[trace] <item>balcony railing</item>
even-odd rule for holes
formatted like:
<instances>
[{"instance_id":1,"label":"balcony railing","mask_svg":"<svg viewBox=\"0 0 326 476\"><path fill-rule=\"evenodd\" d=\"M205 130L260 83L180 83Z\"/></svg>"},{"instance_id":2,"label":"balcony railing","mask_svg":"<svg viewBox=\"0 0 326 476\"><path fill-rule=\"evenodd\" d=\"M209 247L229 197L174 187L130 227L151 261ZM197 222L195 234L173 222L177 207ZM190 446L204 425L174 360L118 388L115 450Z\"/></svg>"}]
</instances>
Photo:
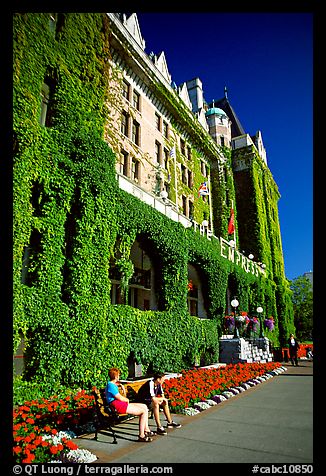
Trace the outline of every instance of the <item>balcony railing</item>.
<instances>
[{"instance_id":1,"label":"balcony railing","mask_svg":"<svg viewBox=\"0 0 326 476\"><path fill-rule=\"evenodd\" d=\"M120 188L125 191L138 198L145 203L151 206L166 216L174 221L182 224L185 228L192 227L192 222L188 218L178 212L176 206L173 202L168 199L164 199L149 192L143 190L133 182L126 177L117 173L117 177L118 183Z\"/></svg>"}]
</instances>

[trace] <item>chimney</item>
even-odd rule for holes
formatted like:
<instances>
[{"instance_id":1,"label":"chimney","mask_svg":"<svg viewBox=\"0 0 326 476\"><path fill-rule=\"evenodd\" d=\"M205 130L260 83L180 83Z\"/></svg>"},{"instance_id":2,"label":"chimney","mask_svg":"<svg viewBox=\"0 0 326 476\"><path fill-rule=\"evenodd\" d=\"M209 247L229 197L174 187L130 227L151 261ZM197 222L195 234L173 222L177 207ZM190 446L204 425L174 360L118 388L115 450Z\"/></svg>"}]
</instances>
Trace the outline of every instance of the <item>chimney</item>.
<instances>
[{"instance_id":1,"label":"chimney","mask_svg":"<svg viewBox=\"0 0 326 476\"><path fill-rule=\"evenodd\" d=\"M204 107L203 106L204 101L203 100L203 94L202 83L200 79L198 78L194 78L194 79L187 81L186 84L188 91L189 97L192 104L192 111L195 112L199 112L197 111Z\"/></svg>"}]
</instances>

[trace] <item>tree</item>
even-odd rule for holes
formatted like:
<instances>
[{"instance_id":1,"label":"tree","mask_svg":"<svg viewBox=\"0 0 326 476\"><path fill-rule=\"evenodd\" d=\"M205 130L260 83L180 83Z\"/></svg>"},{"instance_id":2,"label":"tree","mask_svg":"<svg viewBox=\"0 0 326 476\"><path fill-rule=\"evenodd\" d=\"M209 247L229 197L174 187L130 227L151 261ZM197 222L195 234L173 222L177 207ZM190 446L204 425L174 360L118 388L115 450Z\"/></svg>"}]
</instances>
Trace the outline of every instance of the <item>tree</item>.
<instances>
[{"instance_id":1,"label":"tree","mask_svg":"<svg viewBox=\"0 0 326 476\"><path fill-rule=\"evenodd\" d=\"M294 322L296 329L297 337L299 341L310 340L312 339L313 320L313 289L310 280L304 276L300 276L292 281L289 288L293 291L292 299L294 311Z\"/></svg>"}]
</instances>

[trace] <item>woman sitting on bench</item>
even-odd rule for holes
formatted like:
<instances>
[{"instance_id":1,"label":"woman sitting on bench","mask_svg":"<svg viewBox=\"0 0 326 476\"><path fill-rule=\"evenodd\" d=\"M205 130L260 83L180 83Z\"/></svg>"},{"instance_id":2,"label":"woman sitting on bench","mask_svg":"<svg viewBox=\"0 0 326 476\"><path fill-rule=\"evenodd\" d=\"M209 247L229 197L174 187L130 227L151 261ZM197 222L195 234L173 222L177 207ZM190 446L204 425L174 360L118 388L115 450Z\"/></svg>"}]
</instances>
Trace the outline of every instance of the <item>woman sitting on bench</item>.
<instances>
[{"instance_id":1,"label":"woman sitting on bench","mask_svg":"<svg viewBox=\"0 0 326 476\"><path fill-rule=\"evenodd\" d=\"M119 389L117 385L119 381L120 373L119 369L115 368L111 368L108 373L109 380L105 389L105 394L108 404L120 414L125 414L123 413L139 416L139 433L138 442L149 442L153 441L151 437L155 434L149 429L148 420L148 409L146 405L142 403L130 403L128 398L119 393Z\"/></svg>"}]
</instances>

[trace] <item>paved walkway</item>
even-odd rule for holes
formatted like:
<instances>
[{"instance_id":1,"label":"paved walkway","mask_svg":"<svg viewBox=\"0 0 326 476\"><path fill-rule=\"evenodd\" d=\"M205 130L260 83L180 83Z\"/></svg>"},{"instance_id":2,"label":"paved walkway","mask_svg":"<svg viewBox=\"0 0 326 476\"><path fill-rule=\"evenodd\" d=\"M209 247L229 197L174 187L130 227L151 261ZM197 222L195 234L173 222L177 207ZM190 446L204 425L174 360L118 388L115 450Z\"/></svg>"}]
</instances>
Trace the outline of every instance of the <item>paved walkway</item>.
<instances>
[{"instance_id":1,"label":"paved walkway","mask_svg":"<svg viewBox=\"0 0 326 476\"><path fill-rule=\"evenodd\" d=\"M176 415L174 419L183 424L182 428L168 430L168 436L155 436L153 442L146 444L137 442L138 426L138 418L126 422L116 427L118 440L118 445L112 444L112 437L100 434L97 441L92 440L94 434L82 436L76 443L81 447L89 450L98 456L97 463L255 463L277 463L308 464L313 462L313 363L308 361L301 361L298 367L294 367L290 364L284 364L286 371L232 398L194 416ZM151 428L155 429L154 421L150 420Z\"/></svg>"}]
</instances>

